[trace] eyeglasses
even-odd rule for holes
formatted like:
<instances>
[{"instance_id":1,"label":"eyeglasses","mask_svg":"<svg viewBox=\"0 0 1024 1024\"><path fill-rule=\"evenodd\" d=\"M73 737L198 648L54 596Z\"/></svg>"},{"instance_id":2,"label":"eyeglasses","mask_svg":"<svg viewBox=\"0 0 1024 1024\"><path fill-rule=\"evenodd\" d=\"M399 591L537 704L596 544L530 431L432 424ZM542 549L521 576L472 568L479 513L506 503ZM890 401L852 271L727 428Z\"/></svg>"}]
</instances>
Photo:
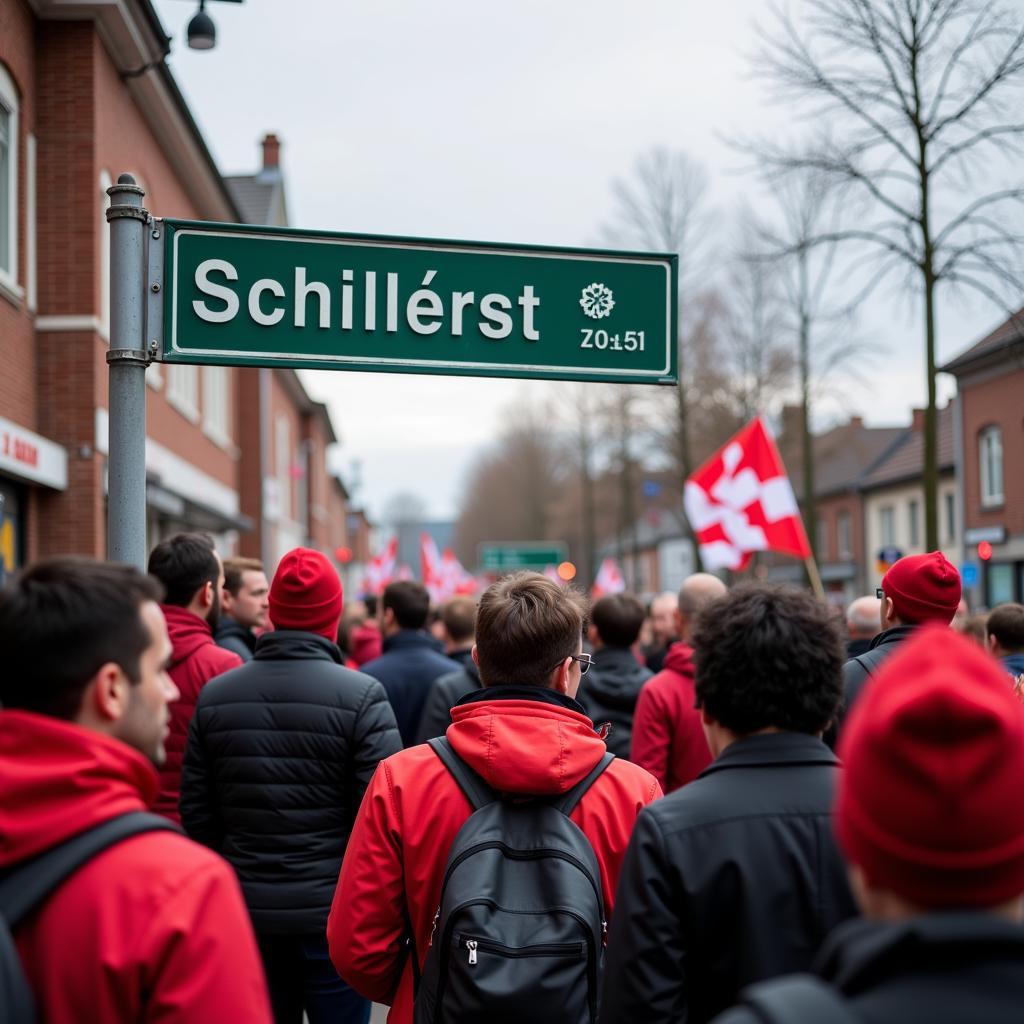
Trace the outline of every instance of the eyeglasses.
<instances>
[{"instance_id":1,"label":"eyeglasses","mask_svg":"<svg viewBox=\"0 0 1024 1024\"><path fill-rule=\"evenodd\" d=\"M593 657L589 654L584 653L578 656L571 656L572 660L578 662L580 665L580 671L581 677L586 675L593 663Z\"/></svg>"},{"instance_id":2,"label":"eyeglasses","mask_svg":"<svg viewBox=\"0 0 1024 1024\"><path fill-rule=\"evenodd\" d=\"M876 598L880 600L885 600L885 594L882 588L878 587L880 588L876 588Z\"/></svg>"}]
</instances>

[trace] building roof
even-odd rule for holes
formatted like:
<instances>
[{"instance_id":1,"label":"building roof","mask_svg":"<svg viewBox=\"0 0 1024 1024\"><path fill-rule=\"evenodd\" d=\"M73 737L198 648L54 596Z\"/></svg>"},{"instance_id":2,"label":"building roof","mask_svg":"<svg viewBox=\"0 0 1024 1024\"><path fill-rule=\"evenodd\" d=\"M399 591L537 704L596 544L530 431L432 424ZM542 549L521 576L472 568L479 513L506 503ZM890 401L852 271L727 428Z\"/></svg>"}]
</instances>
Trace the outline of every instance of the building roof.
<instances>
[{"instance_id":1,"label":"building roof","mask_svg":"<svg viewBox=\"0 0 1024 1024\"><path fill-rule=\"evenodd\" d=\"M1019 346L1024 350L1024 309L1021 309L985 337L973 345L949 362L938 369L943 372L948 372L956 375L991 356L995 356L1012 347Z\"/></svg>"},{"instance_id":2,"label":"building roof","mask_svg":"<svg viewBox=\"0 0 1024 1024\"><path fill-rule=\"evenodd\" d=\"M254 175L243 175L225 176L224 180L232 197L240 212L244 223L259 225L269 225L284 226L281 211L283 204L283 181L280 175L272 176L260 172Z\"/></svg>"},{"instance_id":3,"label":"building roof","mask_svg":"<svg viewBox=\"0 0 1024 1024\"><path fill-rule=\"evenodd\" d=\"M923 475L924 454L923 416L920 410L915 410L915 419L911 427L904 430L899 442L861 479L861 489L868 490L913 481ZM940 472L954 469L954 411L951 404L937 411L938 468Z\"/></svg>"}]
</instances>

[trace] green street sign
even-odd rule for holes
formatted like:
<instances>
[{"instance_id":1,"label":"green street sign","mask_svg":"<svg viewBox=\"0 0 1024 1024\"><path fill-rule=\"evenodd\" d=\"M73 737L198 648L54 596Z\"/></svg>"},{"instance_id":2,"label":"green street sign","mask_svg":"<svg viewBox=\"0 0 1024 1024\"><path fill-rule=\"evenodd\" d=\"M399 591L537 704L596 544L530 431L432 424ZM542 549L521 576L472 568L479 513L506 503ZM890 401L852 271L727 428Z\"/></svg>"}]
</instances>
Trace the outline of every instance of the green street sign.
<instances>
[{"instance_id":1,"label":"green street sign","mask_svg":"<svg viewBox=\"0 0 1024 1024\"><path fill-rule=\"evenodd\" d=\"M164 223L161 361L221 365L247 365L662 384L677 382L676 316L677 256L382 237L169 220Z\"/></svg>"},{"instance_id":2,"label":"green street sign","mask_svg":"<svg viewBox=\"0 0 1024 1024\"><path fill-rule=\"evenodd\" d=\"M479 552L479 562L481 570L487 572L503 572L524 569L533 569L540 570L552 565L556 566L566 559L566 546L560 543L554 544L546 544L539 542L535 544L497 544L481 545Z\"/></svg>"}]
</instances>

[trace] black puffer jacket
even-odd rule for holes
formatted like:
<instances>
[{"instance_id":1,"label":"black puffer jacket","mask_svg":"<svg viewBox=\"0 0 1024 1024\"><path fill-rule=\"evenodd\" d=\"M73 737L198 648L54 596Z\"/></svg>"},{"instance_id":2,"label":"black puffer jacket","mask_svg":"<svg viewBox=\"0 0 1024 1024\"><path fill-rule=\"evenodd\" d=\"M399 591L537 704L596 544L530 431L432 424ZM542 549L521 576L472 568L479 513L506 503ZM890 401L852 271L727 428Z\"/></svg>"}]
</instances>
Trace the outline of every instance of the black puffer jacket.
<instances>
[{"instance_id":1,"label":"black puffer jacket","mask_svg":"<svg viewBox=\"0 0 1024 1024\"><path fill-rule=\"evenodd\" d=\"M229 616L223 614L218 620L214 633L214 639L217 645L238 654L244 662L251 662L255 648L256 638L252 631Z\"/></svg>"},{"instance_id":2,"label":"black puffer jacket","mask_svg":"<svg viewBox=\"0 0 1024 1024\"><path fill-rule=\"evenodd\" d=\"M893 923L864 920L851 921L837 928L826 941L816 964L816 973L832 986L833 995L841 999L852 1019L867 1024L907 1024L920 1021L929 1024L982 1024L1009 1024L1021 1021L1024 1004L1024 930L1017 924L985 913L932 914ZM764 1018L747 1006L739 1006L716 1018L715 1024L762 1024ZM794 1010L786 1015L787 1024L826 1024L820 1016L811 1018ZM752 999L759 987L749 990Z\"/></svg>"},{"instance_id":3,"label":"black puffer jacket","mask_svg":"<svg viewBox=\"0 0 1024 1024\"><path fill-rule=\"evenodd\" d=\"M856 913L844 865L831 831L832 799L840 768L837 759L817 737L784 732L744 737L732 743L695 780L644 809L637 820L619 880L609 940L601 1015L601 1024L702 1024L735 1002L740 989L753 982L808 968L830 929Z\"/></svg>"},{"instance_id":4,"label":"black puffer jacket","mask_svg":"<svg viewBox=\"0 0 1024 1024\"><path fill-rule=\"evenodd\" d=\"M639 664L629 648L604 647L594 651L594 664L582 681L577 698L597 726L610 721L612 728L606 739L607 748L618 757L629 759L634 712L642 686L653 674L649 669Z\"/></svg>"},{"instance_id":5,"label":"black puffer jacket","mask_svg":"<svg viewBox=\"0 0 1024 1024\"><path fill-rule=\"evenodd\" d=\"M481 689L482 684L476 664L470 659L465 663L464 667L434 680L427 695L416 736L415 743L423 743L433 738L443 736L451 722L451 710L465 694Z\"/></svg>"},{"instance_id":6,"label":"black puffer jacket","mask_svg":"<svg viewBox=\"0 0 1024 1024\"><path fill-rule=\"evenodd\" d=\"M323 933L347 842L362 796L379 761L402 749L393 713L380 682L341 666L338 647L322 637L307 632L277 631L260 636L253 661L221 676L203 688L192 720L185 755L180 806L183 826L192 837L224 855L237 872L256 930L265 933Z\"/></svg>"}]
</instances>

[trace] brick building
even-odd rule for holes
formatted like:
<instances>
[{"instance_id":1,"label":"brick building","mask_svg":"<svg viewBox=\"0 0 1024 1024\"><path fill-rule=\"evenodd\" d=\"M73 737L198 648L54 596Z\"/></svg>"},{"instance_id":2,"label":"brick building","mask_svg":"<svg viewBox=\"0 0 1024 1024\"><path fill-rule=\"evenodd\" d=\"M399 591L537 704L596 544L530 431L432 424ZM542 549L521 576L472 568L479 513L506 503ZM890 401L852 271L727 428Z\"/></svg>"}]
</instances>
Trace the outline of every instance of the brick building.
<instances>
[{"instance_id":1,"label":"brick building","mask_svg":"<svg viewBox=\"0 0 1024 1024\"><path fill-rule=\"evenodd\" d=\"M287 215L276 136L263 140L263 167L254 175L225 179L219 172L164 61L170 43L149 0L0 0L0 364L0 565L6 572L33 558L69 551L104 556L106 548L107 365L109 310L109 241L106 190L119 173L129 171L146 191L145 206L156 216L239 222L285 223ZM154 365L147 372L147 519L149 543L177 529L206 529L226 552L250 547L249 530L271 566L287 542L309 542L330 552L344 543L347 517L344 490L327 472L326 448L336 439L325 408L312 403L291 371ZM257 443L250 448L255 414Z\"/></svg>"},{"instance_id":2,"label":"brick building","mask_svg":"<svg viewBox=\"0 0 1024 1024\"><path fill-rule=\"evenodd\" d=\"M1006 601L1024 601L1024 318L1023 310L941 368L956 377L958 387L957 458L962 488L964 559L980 565L980 577L973 593L977 601L990 607ZM983 542L990 545L990 560L978 558L978 544Z\"/></svg>"}]
</instances>

